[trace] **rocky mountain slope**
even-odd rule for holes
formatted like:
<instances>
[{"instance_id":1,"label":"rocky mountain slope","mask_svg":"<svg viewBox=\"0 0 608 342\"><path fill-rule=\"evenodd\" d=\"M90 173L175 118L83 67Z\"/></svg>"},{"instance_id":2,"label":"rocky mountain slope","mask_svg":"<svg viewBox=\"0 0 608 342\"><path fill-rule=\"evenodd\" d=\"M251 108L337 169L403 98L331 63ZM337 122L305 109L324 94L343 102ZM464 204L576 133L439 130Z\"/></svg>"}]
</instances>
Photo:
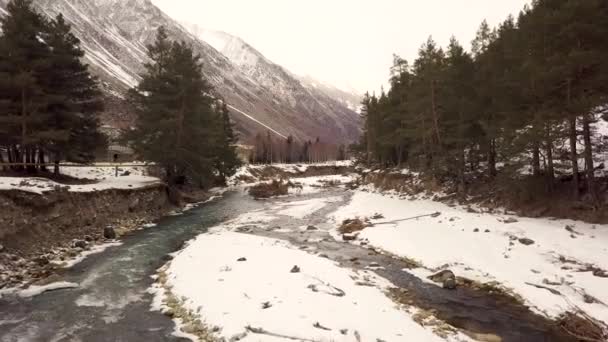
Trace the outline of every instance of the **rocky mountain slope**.
<instances>
[{"instance_id":1,"label":"rocky mountain slope","mask_svg":"<svg viewBox=\"0 0 608 342\"><path fill-rule=\"evenodd\" d=\"M243 73L255 83L266 89L280 99L286 100L289 104L300 112L322 113L335 123L338 129L343 132L356 131L358 126L358 121L353 121L353 112L357 111L360 99L358 95L341 90L308 77L299 77L268 59L261 53L242 39L233 35L220 31L204 29L196 25L183 24L185 28L194 35L215 48L241 69Z\"/></svg>"},{"instance_id":2,"label":"rocky mountain slope","mask_svg":"<svg viewBox=\"0 0 608 342\"><path fill-rule=\"evenodd\" d=\"M259 62L254 64L247 61L235 61L232 55L226 56L206 42L187 31L184 27L164 13L148 0L36 0L35 4L41 12L51 16L61 13L72 23L75 33L81 40L86 51L86 61L97 76L101 79L108 98L108 107L103 118L104 124L113 128L126 128L132 124L133 118L123 98L125 90L137 84L144 63L148 61L146 54L146 45L152 42L158 27L165 26L172 38L186 41L201 55L205 76L215 87L218 93L232 105L285 135L292 135L300 140L320 138L328 142L344 143L354 140L359 134L359 121L358 115L327 95L309 90L282 68L267 60L248 45L247 53L254 50ZM256 134L267 130L258 123L235 111L233 116L243 141L251 140ZM5 7L9 0L0 0L0 8Z\"/></svg>"}]
</instances>

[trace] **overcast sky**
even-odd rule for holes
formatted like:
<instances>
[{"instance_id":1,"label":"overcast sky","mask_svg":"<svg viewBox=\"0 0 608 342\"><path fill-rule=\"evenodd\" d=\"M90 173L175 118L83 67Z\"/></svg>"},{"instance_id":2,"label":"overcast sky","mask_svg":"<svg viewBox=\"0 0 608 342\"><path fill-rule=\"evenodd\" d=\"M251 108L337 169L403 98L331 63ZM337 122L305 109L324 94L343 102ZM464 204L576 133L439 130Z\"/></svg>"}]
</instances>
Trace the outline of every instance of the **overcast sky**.
<instances>
[{"instance_id":1,"label":"overcast sky","mask_svg":"<svg viewBox=\"0 0 608 342\"><path fill-rule=\"evenodd\" d=\"M481 21L486 18L491 25L497 24L511 14L517 14L529 0L297 0L151 0L171 16L183 22L195 23L205 28L221 30L241 37L271 60L298 74L306 74L341 87L351 86L360 92L379 89L381 85L386 84L393 52L411 61L416 57L418 49L430 34L444 47L453 34L468 48Z\"/></svg>"}]
</instances>

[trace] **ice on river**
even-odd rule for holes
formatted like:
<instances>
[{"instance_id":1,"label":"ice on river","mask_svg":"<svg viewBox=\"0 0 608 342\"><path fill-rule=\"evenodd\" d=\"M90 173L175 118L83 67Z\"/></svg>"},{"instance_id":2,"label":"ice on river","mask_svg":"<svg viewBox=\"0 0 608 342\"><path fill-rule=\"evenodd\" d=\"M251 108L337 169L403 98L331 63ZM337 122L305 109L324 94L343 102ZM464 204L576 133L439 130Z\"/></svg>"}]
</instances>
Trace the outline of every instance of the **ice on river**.
<instances>
[{"instance_id":1,"label":"ice on river","mask_svg":"<svg viewBox=\"0 0 608 342\"><path fill-rule=\"evenodd\" d=\"M361 341L442 341L439 337L414 322L408 313L399 309L382 291L390 283L367 271L357 272L341 268L335 262L309 254L279 240L232 232L222 231L217 233L200 235L175 256L167 271L167 283L178 298L186 298L185 307L200 314L204 322L211 327L221 327L218 335L227 339L244 334L242 341L288 341L292 340L337 341L356 341L359 334ZM372 282L375 286L358 286L357 282ZM294 266L299 267L299 272L294 272Z\"/></svg>"}]
</instances>

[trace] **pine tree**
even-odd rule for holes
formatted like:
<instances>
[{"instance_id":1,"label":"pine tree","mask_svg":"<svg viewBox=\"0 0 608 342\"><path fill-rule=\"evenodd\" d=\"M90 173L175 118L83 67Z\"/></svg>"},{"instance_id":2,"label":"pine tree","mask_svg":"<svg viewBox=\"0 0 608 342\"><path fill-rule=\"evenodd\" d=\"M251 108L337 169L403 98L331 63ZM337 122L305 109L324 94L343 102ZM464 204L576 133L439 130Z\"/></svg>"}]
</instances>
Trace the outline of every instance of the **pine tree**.
<instances>
[{"instance_id":1,"label":"pine tree","mask_svg":"<svg viewBox=\"0 0 608 342\"><path fill-rule=\"evenodd\" d=\"M170 185L189 184L208 185L213 178L215 154L217 150L213 130L216 125L217 116L213 107L213 100L209 95L212 91L211 86L204 80L199 56L184 42L170 42L164 28L159 28L155 43L149 47L149 57L153 62L145 66L146 71L140 84L130 92L130 97L137 110L136 128L129 136L137 153L146 160L155 162L165 170L166 178Z\"/></svg>"},{"instance_id":2,"label":"pine tree","mask_svg":"<svg viewBox=\"0 0 608 342\"><path fill-rule=\"evenodd\" d=\"M81 62L84 52L80 46L80 42L71 32L71 28L60 13L50 24L47 42L52 51L50 56L51 68L45 73L45 87L49 96L49 100L47 110L48 116L44 133L46 147L53 155L56 167L54 172L58 173L58 164L60 160L65 159L75 162L87 163L93 161L95 150L105 145L105 138L99 131L99 124L96 114L104 108L96 79L92 77L88 70L88 66Z\"/></svg>"},{"instance_id":3,"label":"pine tree","mask_svg":"<svg viewBox=\"0 0 608 342\"><path fill-rule=\"evenodd\" d=\"M238 142L234 132L233 125L229 115L229 111L225 101L217 101L216 105L216 109L218 112L218 123L221 125L217 131L219 134L217 143L218 149L216 157L216 168L222 181L225 181L226 178L232 176L241 165L241 162L236 152L235 144Z\"/></svg>"}]
</instances>

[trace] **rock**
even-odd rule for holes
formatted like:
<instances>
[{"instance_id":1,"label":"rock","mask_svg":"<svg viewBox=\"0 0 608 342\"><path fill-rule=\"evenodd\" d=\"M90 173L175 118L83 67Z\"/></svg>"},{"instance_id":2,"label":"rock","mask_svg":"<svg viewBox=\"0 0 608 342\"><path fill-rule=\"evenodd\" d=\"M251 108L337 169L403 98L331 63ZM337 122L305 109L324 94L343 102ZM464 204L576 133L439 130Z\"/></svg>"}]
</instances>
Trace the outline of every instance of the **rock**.
<instances>
[{"instance_id":1,"label":"rock","mask_svg":"<svg viewBox=\"0 0 608 342\"><path fill-rule=\"evenodd\" d=\"M340 332L342 335L347 335L348 333L348 329L341 329Z\"/></svg>"},{"instance_id":2,"label":"rock","mask_svg":"<svg viewBox=\"0 0 608 342\"><path fill-rule=\"evenodd\" d=\"M128 171L123 172L120 176L124 177L126 176L130 176L131 174L131 172L127 170Z\"/></svg>"},{"instance_id":3,"label":"rock","mask_svg":"<svg viewBox=\"0 0 608 342\"><path fill-rule=\"evenodd\" d=\"M535 241L531 239L527 238L520 238L518 241L522 244L528 246L535 244Z\"/></svg>"},{"instance_id":4,"label":"rock","mask_svg":"<svg viewBox=\"0 0 608 342\"><path fill-rule=\"evenodd\" d=\"M128 208L129 212L134 212L139 206L140 202L139 198L134 198L130 203Z\"/></svg>"},{"instance_id":5,"label":"rock","mask_svg":"<svg viewBox=\"0 0 608 342\"><path fill-rule=\"evenodd\" d=\"M3 252L4 250L4 246L0 244L0 252Z\"/></svg>"},{"instance_id":6,"label":"rock","mask_svg":"<svg viewBox=\"0 0 608 342\"><path fill-rule=\"evenodd\" d=\"M457 285L456 280L455 278L447 278L443 283L443 288L445 289L452 290L456 289Z\"/></svg>"},{"instance_id":7,"label":"rock","mask_svg":"<svg viewBox=\"0 0 608 342\"><path fill-rule=\"evenodd\" d=\"M105 239L112 240L117 238L115 229L111 226L106 226L108 227L104 228L103 235Z\"/></svg>"},{"instance_id":8,"label":"rock","mask_svg":"<svg viewBox=\"0 0 608 342\"><path fill-rule=\"evenodd\" d=\"M46 255L42 255L34 259L35 263L41 266L45 266L49 264L50 262L47 256Z\"/></svg>"},{"instance_id":9,"label":"rock","mask_svg":"<svg viewBox=\"0 0 608 342\"><path fill-rule=\"evenodd\" d=\"M473 213L477 214L479 212L470 207L466 207L468 208L466 209L468 213Z\"/></svg>"},{"instance_id":10,"label":"rock","mask_svg":"<svg viewBox=\"0 0 608 342\"><path fill-rule=\"evenodd\" d=\"M324 258L329 259L329 256L326 254L321 254L317 255L321 258Z\"/></svg>"},{"instance_id":11,"label":"rock","mask_svg":"<svg viewBox=\"0 0 608 342\"><path fill-rule=\"evenodd\" d=\"M296 264L291 270L290 272L293 273L300 273L301 271L301 270Z\"/></svg>"},{"instance_id":12,"label":"rock","mask_svg":"<svg viewBox=\"0 0 608 342\"><path fill-rule=\"evenodd\" d=\"M242 257L237 260L239 262L244 262L248 260L244 257Z\"/></svg>"},{"instance_id":13,"label":"rock","mask_svg":"<svg viewBox=\"0 0 608 342\"><path fill-rule=\"evenodd\" d=\"M85 235L84 240L88 242L92 242L94 240L93 237L92 237L89 235Z\"/></svg>"},{"instance_id":14,"label":"rock","mask_svg":"<svg viewBox=\"0 0 608 342\"><path fill-rule=\"evenodd\" d=\"M358 235L359 234L344 234L342 235L343 241L355 241L357 239Z\"/></svg>"},{"instance_id":15,"label":"rock","mask_svg":"<svg viewBox=\"0 0 608 342\"><path fill-rule=\"evenodd\" d=\"M485 233L490 233L491 232L488 228L487 230L486 228Z\"/></svg>"},{"instance_id":16,"label":"rock","mask_svg":"<svg viewBox=\"0 0 608 342\"><path fill-rule=\"evenodd\" d=\"M311 225L312 226L309 226L305 229L308 231L315 231L320 230L316 227Z\"/></svg>"},{"instance_id":17,"label":"rock","mask_svg":"<svg viewBox=\"0 0 608 342\"><path fill-rule=\"evenodd\" d=\"M480 232L480 229L476 228L472 231L476 233Z\"/></svg>"},{"instance_id":18,"label":"rock","mask_svg":"<svg viewBox=\"0 0 608 342\"><path fill-rule=\"evenodd\" d=\"M444 270L440 272L430 276L427 278L435 282L442 283L447 279L451 278L455 279L455 274L450 270Z\"/></svg>"},{"instance_id":19,"label":"rock","mask_svg":"<svg viewBox=\"0 0 608 342\"><path fill-rule=\"evenodd\" d=\"M597 277L604 278L608 278L608 272L605 271L600 269L597 269L593 271L593 275Z\"/></svg>"},{"instance_id":20,"label":"rock","mask_svg":"<svg viewBox=\"0 0 608 342\"><path fill-rule=\"evenodd\" d=\"M272 304L269 302L265 302L263 303L262 304L262 309L268 309L272 307Z\"/></svg>"},{"instance_id":21,"label":"rock","mask_svg":"<svg viewBox=\"0 0 608 342\"><path fill-rule=\"evenodd\" d=\"M518 220L512 217L509 218L503 221L503 223L508 224L510 224L519 222Z\"/></svg>"},{"instance_id":22,"label":"rock","mask_svg":"<svg viewBox=\"0 0 608 342\"><path fill-rule=\"evenodd\" d=\"M74 240L73 243L73 247L78 248L79 248L83 249L87 247L87 242L83 240Z\"/></svg>"}]
</instances>

